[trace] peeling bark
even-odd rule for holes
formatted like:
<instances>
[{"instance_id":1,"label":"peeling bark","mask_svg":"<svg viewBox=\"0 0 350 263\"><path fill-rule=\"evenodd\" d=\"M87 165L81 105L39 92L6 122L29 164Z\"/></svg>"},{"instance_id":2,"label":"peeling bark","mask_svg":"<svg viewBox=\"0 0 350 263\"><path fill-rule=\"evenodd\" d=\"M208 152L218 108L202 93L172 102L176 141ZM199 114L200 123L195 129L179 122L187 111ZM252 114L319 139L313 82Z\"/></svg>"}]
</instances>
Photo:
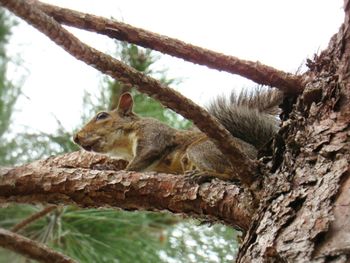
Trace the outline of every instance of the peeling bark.
<instances>
[{"instance_id":1,"label":"peeling bark","mask_svg":"<svg viewBox=\"0 0 350 263\"><path fill-rule=\"evenodd\" d=\"M173 213L178 213L208 220L222 222L242 230L248 229L254 211L252 198L250 192L230 183L214 179L211 183L198 184L193 180L182 175L131 172L110 170L110 166L104 166L111 161L105 156L97 156L90 153L76 152L22 166L8 169L0 168L0 202L39 203L64 204L73 204L82 207L113 207L128 210L147 210L158 211L167 210ZM98 158L98 168L103 170L81 168L95 166Z\"/></svg>"}]
</instances>

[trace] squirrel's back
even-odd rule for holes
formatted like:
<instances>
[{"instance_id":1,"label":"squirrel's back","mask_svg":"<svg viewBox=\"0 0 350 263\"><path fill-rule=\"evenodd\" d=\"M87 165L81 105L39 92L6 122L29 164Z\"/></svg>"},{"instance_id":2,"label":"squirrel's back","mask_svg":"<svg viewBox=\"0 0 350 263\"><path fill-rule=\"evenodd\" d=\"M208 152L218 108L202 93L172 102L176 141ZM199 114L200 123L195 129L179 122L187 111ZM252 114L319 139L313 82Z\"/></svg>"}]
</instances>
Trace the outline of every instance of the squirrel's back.
<instances>
[{"instance_id":1,"label":"squirrel's back","mask_svg":"<svg viewBox=\"0 0 350 263\"><path fill-rule=\"evenodd\" d=\"M217 118L220 123L224 125L227 130L234 136L254 146L259 149L269 141L277 131L279 122L277 115L279 111L278 105L282 102L283 95L280 91L273 89L256 88L252 91L243 90L240 94L231 93L231 97L227 98L222 96L217 98L209 105L208 110L210 114Z\"/></svg>"}]
</instances>

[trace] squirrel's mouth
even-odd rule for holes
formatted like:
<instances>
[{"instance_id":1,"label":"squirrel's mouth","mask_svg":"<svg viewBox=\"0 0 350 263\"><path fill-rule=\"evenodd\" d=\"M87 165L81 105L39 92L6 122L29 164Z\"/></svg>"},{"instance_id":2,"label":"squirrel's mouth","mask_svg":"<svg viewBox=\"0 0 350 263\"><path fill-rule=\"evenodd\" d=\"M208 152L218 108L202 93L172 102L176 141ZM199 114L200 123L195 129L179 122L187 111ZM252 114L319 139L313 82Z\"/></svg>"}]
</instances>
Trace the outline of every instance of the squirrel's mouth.
<instances>
[{"instance_id":1,"label":"squirrel's mouth","mask_svg":"<svg viewBox=\"0 0 350 263\"><path fill-rule=\"evenodd\" d=\"M82 145L82 148L87 151L92 151L92 146L90 145Z\"/></svg>"},{"instance_id":2,"label":"squirrel's mouth","mask_svg":"<svg viewBox=\"0 0 350 263\"><path fill-rule=\"evenodd\" d=\"M82 148L87 151L91 151L98 152L100 147L99 146L99 142L97 141L89 144L81 145Z\"/></svg>"}]
</instances>

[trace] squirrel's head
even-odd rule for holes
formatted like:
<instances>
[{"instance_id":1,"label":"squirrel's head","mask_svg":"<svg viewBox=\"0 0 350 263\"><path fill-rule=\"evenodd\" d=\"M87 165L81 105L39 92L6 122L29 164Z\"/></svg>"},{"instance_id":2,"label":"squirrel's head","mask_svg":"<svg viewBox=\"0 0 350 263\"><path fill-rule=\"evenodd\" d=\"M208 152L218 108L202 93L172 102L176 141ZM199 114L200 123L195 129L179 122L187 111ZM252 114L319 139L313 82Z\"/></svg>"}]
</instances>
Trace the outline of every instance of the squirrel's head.
<instances>
[{"instance_id":1,"label":"squirrel's head","mask_svg":"<svg viewBox=\"0 0 350 263\"><path fill-rule=\"evenodd\" d=\"M76 143L86 150L102 153L108 153L114 150L118 145L123 143L122 137L124 136L129 127L131 122L138 118L133 112L133 99L130 93L123 93L120 97L118 106L115 110L99 112L79 131L73 137L74 142Z\"/></svg>"}]
</instances>

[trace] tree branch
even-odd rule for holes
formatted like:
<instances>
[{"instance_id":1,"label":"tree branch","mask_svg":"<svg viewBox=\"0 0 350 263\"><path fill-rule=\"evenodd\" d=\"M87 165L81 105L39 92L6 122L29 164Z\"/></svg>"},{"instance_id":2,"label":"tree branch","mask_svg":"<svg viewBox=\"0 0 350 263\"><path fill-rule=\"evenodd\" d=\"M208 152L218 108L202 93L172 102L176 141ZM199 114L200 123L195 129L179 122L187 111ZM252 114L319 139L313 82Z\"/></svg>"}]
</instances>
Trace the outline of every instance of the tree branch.
<instances>
[{"instance_id":1,"label":"tree branch","mask_svg":"<svg viewBox=\"0 0 350 263\"><path fill-rule=\"evenodd\" d=\"M11 228L12 233L13 232L17 232L33 222L37 220L46 215L57 208L57 206L55 205L51 205L46 207L40 211L33 214L26 218L22 221L17 224Z\"/></svg>"},{"instance_id":2,"label":"tree branch","mask_svg":"<svg viewBox=\"0 0 350 263\"><path fill-rule=\"evenodd\" d=\"M221 151L231 162L235 177L239 179L244 184L249 186L256 181L256 164L245 155L239 142L217 121L206 111L179 93L167 87L158 81L141 73L113 58L83 43L54 20L36 7L23 0L0 0L1 4L45 34L53 41L79 60L81 60L106 74L123 82L133 84L141 91L157 99L166 106L194 122L199 129L208 135Z\"/></svg>"},{"instance_id":3,"label":"tree branch","mask_svg":"<svg viewBox=\"0 0 350 263\"><path fill-rule=\"evenodd\" d=\"M51 5L35 1L39 8L57 21L66 25L75 27L106 35L112 38L132 43L183 59L198 64L207 66L214 69L220 70L239 75L260 84L275 87L287 93L297 93L302 91L301 77L293 74L284 72L258 62L243 60L233 56L229 56L183 42L179 40L131 26L127 24L113 20Z\"/></svg>"},{"instance_id":4,"label":"tree branch","mask_svg":"<svg viewBox=\"0 0 350 263\"><path fill-rule=\"evenodd\" d=\"M7 230L0 228L0 246L13 251L40 262L53 263L72 263L77 262L58 252L54 251L50 248L45 245L27 238L21 235L16 234Z\"/></svg>"},{"instance_id":5,"label":"tree branch","mask_svg":"<svg viewBox=\"0 0 350 263\"><path fill-rule=\"evenodd\" d=\"M247 230L251 221L254 209L252 206L253 200L249 191L227 182L214 180L210 183L205 183L200 185L186 177L181 175L146 173L106 170L106 166L100 165L101 170L94 170L83 168L91 158L91 153L75 152L13 168L0 168L0 202L46 203L61 204L74 204L84 207L115 207L127 210L149 210L156 211L167 210L173 212L216 221L221 221L242 230ZM110 159L105 156L101 156L102 159Z\"/></svg>"}]
</instances>

